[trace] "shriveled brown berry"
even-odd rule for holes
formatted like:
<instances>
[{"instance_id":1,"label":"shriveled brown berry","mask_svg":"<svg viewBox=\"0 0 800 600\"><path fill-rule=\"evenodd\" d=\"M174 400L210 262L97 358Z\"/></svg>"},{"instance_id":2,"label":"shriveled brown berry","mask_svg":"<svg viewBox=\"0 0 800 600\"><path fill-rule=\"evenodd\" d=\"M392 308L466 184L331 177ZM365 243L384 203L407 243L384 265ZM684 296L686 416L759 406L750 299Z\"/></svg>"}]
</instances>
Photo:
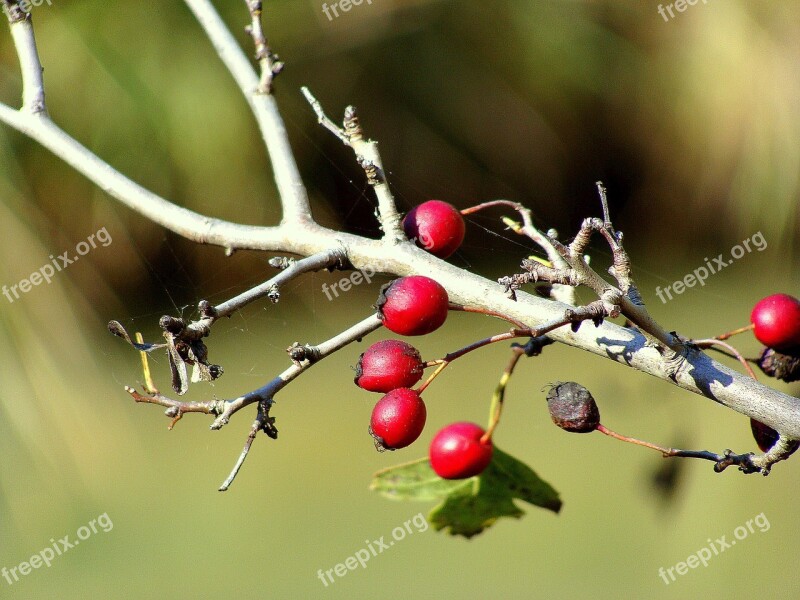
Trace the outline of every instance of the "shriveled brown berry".
<instances>
[{"instance_id":1,"label":"shriveled brown berry","mask_svg":"<svg viewBox=\"0 0 800 600\"><path fill-rule=\"evenodd\" d=\"M590 392L583 386L575 382L556 383L547 393L547 402L551 417L554 423L561 428L569 432L584 433L594 431L600 423L600 416L598 407Z\"/></svg>"},{"instance_id":2,"label":"shriveled brown berry","mask_svg":"<svg viewBox=\"0 0 800 600\"><path fill-rule=\"evenodd\" d=\"M762 371L769 376L787 382L792 382L800 380L800 351L793 354L783 354L771 348L765 348L760 358L758 363Z\"/></svg>"}]
</instances>

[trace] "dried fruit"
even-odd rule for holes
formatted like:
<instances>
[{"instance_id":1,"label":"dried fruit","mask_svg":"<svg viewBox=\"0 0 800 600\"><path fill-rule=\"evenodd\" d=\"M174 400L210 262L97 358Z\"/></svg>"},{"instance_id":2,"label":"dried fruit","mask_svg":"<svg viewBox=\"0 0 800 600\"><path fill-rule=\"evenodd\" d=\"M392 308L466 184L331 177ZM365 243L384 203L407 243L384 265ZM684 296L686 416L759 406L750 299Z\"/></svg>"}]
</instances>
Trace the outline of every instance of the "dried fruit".
<instances>
[{"instance_id":1,"label":"dried fruit","mask_svg":"<svg viewBox=\"0 0 800 600\"><path fill-rule=\"evenodd\" d=\"M758 363L762 371L769 376L787 382L792 382L800 380L800 355L786 354L781 353L771 348L765 348L760 358Z\"/></svg>"},{"instance_id":2,"label":"dried fruit","mask_svg":"<svg viewBox=\"0 0 800 600\"><path fill-rule=\"evenodd\" d=\"M569 432L584 433L594 431L600 423L600 416L598 407L590 392L583 386L575 382L557 383L548 391L547 398L548 406L552 420L556 425Z\"/></svg>"}]
</instances>

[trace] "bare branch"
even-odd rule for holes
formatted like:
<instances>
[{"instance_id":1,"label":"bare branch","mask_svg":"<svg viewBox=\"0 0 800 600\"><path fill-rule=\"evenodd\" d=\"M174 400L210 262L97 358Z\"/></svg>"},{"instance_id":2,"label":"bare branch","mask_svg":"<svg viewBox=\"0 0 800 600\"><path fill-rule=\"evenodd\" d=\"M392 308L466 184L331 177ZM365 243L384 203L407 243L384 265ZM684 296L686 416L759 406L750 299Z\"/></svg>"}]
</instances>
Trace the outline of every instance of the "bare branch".
<instances>
[{"instance_id":1,"label":"bare branch","mask_svg":"<svg viewBox=\"0 0 800 600\"><path fill-rule=\"evenodd\" d=\"M307 354L313 355L314 359L307 358L300 362L295 363L271 381L257 390L230 402L223 413L211 425L211 429L218 429L228 423L232 414L257 400L270 400L289 383L306 371L317 362L355 341L378 329L382 326L381 320L375 315L370 316L330 339L316 346L312 347L313 351Z\"/></svg>"},{"instance_id":2,"label":"bare branch","mask_svg":"<svg viewBox=\"0 0 800 600\"><path fill-rule=\"evenodd\" d=\"M641 297L630 276L630 260L622 245L622 233L614 230L611 224L604 187L598 181L598 187L603 205L604 219L588 218L584 220L578 233L570 245L566 247L553 237L548 238L552 247L567 265L559 268L531 260L524 260L521 265L528 273L500 279L513 296L519 286L528 282L544 281L569 286L583 285L592 289L612 313L614 306L641 330L665 346L675 351L680 351L683 345L682 341L662 328L651 316L644 307ZM606 240L612 250L613 264L609 272L617 281L617 286L612 285L597 273L589 264L584 254L593 232L599 232Z\"/></svg>"},{"instance_id":3,"label":"bare branch","mask_svg":"<svg viewBox=\"0 0 800 600\"><path fill-rule=\"evenodd\" d=\"M220 58L230 72L248 103L258 124L270 158L283 210L283 223L305 224L312 220L310 205L306 189L301 178L274 96L261 92L259 79L250 62L222 20L209 0L185 0L186 4L193 13L205 31Z\"/></svg>"},{"instance_id":4,"label":"bare branch","mask_svg":"<svg viewBox=\"0 0 800 600\"><path fill-rule=\"evenodd\" d=\"M303 87L302 92L317 115L320 124L330 131L343 143L353 149L359 164L364 170L369 184L373 187L378 201L378 212L384 235L383 239L393 244L407 240L401 225L401 219L387 181L381 157L378 150L378 143L364 138L358 119L355 107L349 105L346 109L342 128L335 124L325 113L320 103L311 93L308 88Z\"/></svg>"},{"instance_id":5,"label":"bare branch","mask_svg":"<svg viewBox=\"0 0 800 600\"><path fill-rule=\"evenodd\" d=\"M272 403L275 395L287 385L319 361L349 344L360 339L381 327L382 323L378 316L373 314L330 339L316 346L308 346L303 360L297 361L272 380L260 388L231 400L217 400L202 402L183 402L158 394L148 396L140 394L130 387L125 388L136 402L156 404L167 408L166 415L173 418L173 424L185 413L196 412L218 416L210 426L212 430L220 429L228 423L233 414L255 402Z\"/></svg>"},{"instance_id":6,"label":"bare branch","mask_svg":"<svg viewBox=\"0 0 800 600\"><path fill-rule=\"evenodd\" d=\"M32 24L31 15L20 8L18 2L4 1L3 5L4 11L8 17L12 36L20 64L23 86L22 111L32 114L47 114L45 100L45 94L43 78L43 69L39 57Z\"/></svg>"},{"instance_id":7,"label":"bare branch","mask_svg":"<svg viewBox=\"0 0 800 600\"><path fill-rule=\"evenodd\" d=\"M228 477L220 487L218 491L227 491L237 475L249 453L251 447L259 431L264 431L267 436L273 439L277 439L278 432L274 424L275 419L269 416L270 403L264 402L260 402L258 410L257 417L252 425L243 449L232 470Z\"/></svg>"},{"instance_id":8,"label":"bare branch","mask_svg":"<svg viewBox=\"0 0 800 600\"><path fill-rule=\"evenodd\" d=\"M214 307L209 311L214 320L230 315L255 300L279 291L280 287L304 273L335 267L344 268L347 260L346 255L341 249L336 249L318 253L304 259L297 261L267 281L229 300ZM277 302L277 297L272 301Z\"/></svg>"},{"instance_id":9,"label":"bare branch","mask_svg":"<svg viewBox=\"0 0 800 600\"><path fill-rule=\"evenodd\" d=\"M496 314L510 321L532 327L561 317L570 306L519 292L516 302L506 298L498 284L433 257L411 244L390 244L324 228L312 222L305 188L300 179L282 120L273 97L258 93L259 79L250 63L207 0L186 0L252 107L270 154L284 209L283 224L278 227L249 227L207 217L173 204L141 187L108 165L60 129L40 112L35 115L0 105L0 120L40 143L128 207L168 229L196 242L214 244L228 248L246 248L276 251L307 256L341 246L355 269L372 269L401 276L422 273L434 278L445 287L452 302L470 311ZM791 439L800 439L800 402L788 395L755 382L748 377L714 361L703 353L676 342L673 336L665 332L662 341L671 341L671 350L653 343L637 331L605 322L597 328L583 327L576 333L562 327L551 331L547 337L640 370L713 400L763 423ZM645 330L649 315L622 294L622 307L627 317ZM550 237L555 247L563 246ZM285 373L285 377L293 377L293 371Z\"/></svg>"},{"instance_id":10,"label":"bare branch","mask_svg":"<svg viewBox=\"0 0 800 600\"><path fill-rule=\"evenodd\" d=\"M217 490L220 491L227 491L230 487L238 474L245 460L249 454L250 449L258 433L263 427L263 423L258 417L253 423L250 431L246 440L245 445L230 474Z\"/></svg>"},{"instance_id":11,"label":"bare branch","mask_svg":"<svg viewBox=\"0 0 800 600\"><path fill-rule=\"evenodd\" d=\"M501 206L509 207L517 211L522 219L522 224L505 217L502 221L515 233L526 236L542 248L546 254L553 267L560 269L565 269L569 266L562 256L556 249L551 238L543 234L534 226L530 209L518 203L502 199L485 202L461 211L461 215L468 215L490 207ZM551 294L554 299L572 305L576 304L575 297L575 286L558 283L554 283Z\"/></svg>"},{"instance_id":12,"label":"bare branch","mask_svg":"<svg viewBox=\"0 0 800 600\"><path fill-rule=\"evenodd\" d=\"M171 399L159 393L147 395L140 394L132 387L126 385L125 389L137 403L145 403L154 404L167 407L166 415L173 419L169 427L171 429L184 413L201 413L205 414L218 415L223 413L225 408L225 401L221 400L216 400L204 402L183 402Z\"/></svg>"},{"instance_id":13,"label":"bare branch","mask_svg":"<svg viewBox=\"0 0 800 600\"><path fill-rule=\"evenodd\" d=\"M284 65L278 59L277 55L273 54L268 45L263 29L261 17L262 17L263 8L261 0L245 0L251 16L251 23L246 29L253 39L255 48L255 58L259 64L261 73L258 88L258 92L262 94L270 94L272 90L272 83L274 79L281 71Z\"/></svg>"},{"instance_id":14,"label":"bare branch","mask_svg":"<svg viewBox=\"0 0 800 600\"><path fill-rule=\"evenodd\" d=\"M205 300L201 300L198 305L200 318L187 324L183 318L166 315L161 317L159 321L166 343L162 344L145 344L140 341L134 343L122 325L116 321L109 322L108 327L111 333L123 339L143 354L155 349L166 348L172 376L172 388L181 396L189 390L189 380L187 374L187 364L193 367L192 381L213 381L222 375L224 371L220 365L213 364L208 361L208 348L202 340L210 334L212 325L222 317L228 316L252 302L266 296L274 303L279 302L281 286L305 273L333 267L344 268L347 259L345 253L339 249L319 253L298 261L292 261L276 276L215 307Z\"/></svg>"}]
</instances>

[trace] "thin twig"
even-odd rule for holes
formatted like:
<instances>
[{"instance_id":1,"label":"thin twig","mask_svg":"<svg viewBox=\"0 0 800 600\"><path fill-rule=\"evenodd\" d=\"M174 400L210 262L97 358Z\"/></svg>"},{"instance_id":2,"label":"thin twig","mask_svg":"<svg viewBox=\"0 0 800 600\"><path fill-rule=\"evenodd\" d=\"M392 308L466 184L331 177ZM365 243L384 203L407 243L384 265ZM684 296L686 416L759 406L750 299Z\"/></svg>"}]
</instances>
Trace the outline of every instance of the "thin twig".
<instances>
[{"instance_id":1,"label":"thin twig","mask_svg":"<svg viewBox=\"0 0 800 600\"><path fill-rule=\"evenodd\" d=\"M340 248L318 253L294 262L287 268L265 282L254 287L216 306L211 310L214 320L231 315L253 301L268 295L279 293L280 288L290 281L305 273L335 267L344 268L347 260L345 253Z\"/></svg>"},{"instance_id":2,"label":"thin twig","mask_svg":"<svg viewBox=\"0 0 800 600\"><path fill-rule=\"evenodd\" d=\"M349 105L345 111L343 127L339 127L325 113L320 103L313 95L307 87L303 87L302 92L317 116L319 123L334 134L343 144L352 148L359 164L364 170L369 184L373 187L378 203L378 212L382 229L384 233L383 240L393 244L406 240L395 201L386 179L384 169L377 142L365 138L358 120L355 107Z\"/></svg>"},{"instance_id":3,"label":"thin twig","mask_svg":"<svg viewBox=\"0 0 800 600\"><path fill-rule=\"evenodd\" d=\"M262 24L263 4L261 0L245 0L251 16L251 23L246 29L253 39L255 48L255 58L259 64L261 73L257 90L262 94L270 94L272 90L272 84L275 77L279 74L284 65L279 61L277 55L273 54L268 44L264 33Z\"/></svg>"},{"instance_id":4,"label":"thin twig","mask_svg":"<svg viewBox=\"0 0 800 600\"><path fill-rule=\"evenodd\" d=\"M272 404L268 402L261 402L259 405L256 418L252 425L243 449L238 458L230 474L219 488L219 491L227 491L234 481L250 451L253 443L259 431L263 431L269 437L273 439L277 439L278 432L274 424L275 419L269 416L269 410Z\"/></svg>"},{"instance_id":5,"label":"thin twig","mask_svg":"<svg viewBox=\"0 0 800 600\"><path fill-rule=\"evenodd\" d=\"M283 210L283 222L301 224L312 220L309 199L291 148L282 118L279 112L275 99L272 95L263 93L259 90L260 81L249 60L209 0L185 0L186 4L193 13L211 41L217 53L235 80L249 105L258 125L272 164L274 174Z\"/></svg>"},{"instance_id":6,"label":"thin twig","mask_svg":"<svg viewBox=\"0 0 800 600\"><path fill-rule=\"evenodd\" d=\"M47 116L43 75L43 69L38 52L30 12L23 11L20 7L18 2L4 2L4 11L9 19L11 32L20 64L23 86L22 111L34 115Z\"/></svg>"},{"instance_id":7,"label":"thin twig","mask_svg":"<svg viewBox=\"0 0 800 600\"><path fill-rule=\"evenodd\" d=\"M449 353L440 359L429 361L424 366L437 366L437 368L417 390L421 394L441 372L454 361L469 353L494 343L505 341L521 337L528 337L535 338L540 337L560 327L592 319L592 315L580 313L569 309L563 317L533 328L515 329L478 340L458 350ZM524 353L524 346L522 352Z\"/></svg>"},{"instance_id":8,"label":"thin twig","mask_svg":"<svg viewBox=\"0 0 800 600\"><path fill-rule=\"evenodd\" d=\"M138 393L131 387L125 388L135 401L160 405L168 408L167 416L174 418L185 413L197 412L217 416L210 427L213 431L222 428L236 412L249 405L261 401L270 402L276 393L319 361L349 344L362 338L382 326L382 321L375 315L371 315L339 334L316 346L310 347L313 351L307 354L314 356L314 360L308 359L295 363L265 385L248 393L233 399L201 402L181 402L160 394L146 396Z\"/></svg>"},{"instance_id":9,"label":"thin twig","mask_svg":"<svg viewBox=\"0 0 800 600\"><path fill-rule=\"evenodd\" d=\"M263 428L263 423L260 416L253 423L245 443L244 447L237 460L230 474L217 490L219 491L227 491L238 474L248 455L251 447L258 433Z\"/></svg>"},{"instance_id":10,"label":"thin twig","mask_svg":"<svg viewBox=\"0 0 800 600\"><path fill-rule=\"evenodd\" d=\"M504 223L517 234L524 235L540 246L545 252L549 260L555 268L565 269L569 266L562 256L555 247L551 238L541 232L534 226L531 211L519 203L502 199L486 202L461 210L461 214L466 216L485 209L500 206L508 207L518 212L522 220L522 225L510 219L503 219ZM575 305L575 287L573 286L555 283L551 294L554 299L567 304Z\"/></svg>"}]
</instances>

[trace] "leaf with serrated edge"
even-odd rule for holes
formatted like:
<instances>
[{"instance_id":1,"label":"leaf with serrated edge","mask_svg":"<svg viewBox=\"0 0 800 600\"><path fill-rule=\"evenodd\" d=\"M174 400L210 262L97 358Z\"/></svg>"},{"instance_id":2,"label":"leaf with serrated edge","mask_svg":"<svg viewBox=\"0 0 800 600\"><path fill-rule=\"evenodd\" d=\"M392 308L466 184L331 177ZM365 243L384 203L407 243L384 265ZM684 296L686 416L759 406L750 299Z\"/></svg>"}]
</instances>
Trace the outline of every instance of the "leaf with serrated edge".
<instances>
[{"instance_id":1,"label":"leaf with serrated edge","mask_svg":"<svg viewBox=\"0 0 800 600\"><path fill-rule=\"evenodd\" d=\"M464 480L445 480L438 477L431 467L428 459L422 459L380 471L376 474L370 487L386 497L397 500L443 500L430 513L429 520L437 530L445 530L454 535L461 535L468 538L480 533L502 517L520 518L525 514L512 500L517 499L557 512L562 508L558 493L526 465L495 446L492 461L485 471L479 476Z\"/></svg>"}]
</instances>

